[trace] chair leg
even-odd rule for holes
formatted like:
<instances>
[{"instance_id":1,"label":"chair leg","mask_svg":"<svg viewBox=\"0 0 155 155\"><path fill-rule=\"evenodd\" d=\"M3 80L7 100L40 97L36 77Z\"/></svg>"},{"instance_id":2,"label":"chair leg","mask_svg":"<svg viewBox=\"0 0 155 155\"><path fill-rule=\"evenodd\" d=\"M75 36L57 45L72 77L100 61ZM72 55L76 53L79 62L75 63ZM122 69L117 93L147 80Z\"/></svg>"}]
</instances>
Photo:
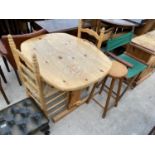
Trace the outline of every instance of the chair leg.
<instances>
[{"instance_id":1,"label":"chair leg","mask_svg":"<svg viewBox=\"0 0 155 155\"><path fill-rule=\"evenodd\" d=\"M10 70L7 60L3 55L2 57L3 61L6 67L8 72L10 72Z\"/></svg>"},{"instance_id":2,"label":"chair leg","mask_svg":"<svg viewBox=\"0 0 155 155\"><path fill-rule=\"evenodd\" d=\"M120 96L119 99L119 101L122 97L130 87L132 84L136 79L139 75L138 75L134 77L129 83L125 89Z\"/></svg>"},{"instance_id":3,"label":"chair leg","mask_svg":"<svg viewBox=\"0 0 155 155\"><path fill-rule=\"evenodd\" d=\"M7 83L7 81L4 74L2 69L0 65L0 75L1 75L4 82Z\"/></svg>"},{"instance_id":4,"label":"chair leg","mask_svg":"<svg viewBox=\"0 0 155 155\"><path fill-rule=\"evenodd\" d=\"M7 104L11 104L10 103L2 87L0 83L0 90L4 98L7 103Z\"/></svg>"},{"instance_id":5,"label":"chair leg","mask_svg":"<svg viewBox=\"0 0 155 155\"><path fill-rule=\"evenodd\" d=\"M109 103L112 93L114 87L115 79L113 77L112 79L109 91L106 102L104 109L104 111L102 117L103 119L106 115L107 109L108 109Z\"/></svg>"},{"instance_id":6,"label":"chair leg","mask_svg":"<svg viewBox=\"0 0 155 155\"><path fill-rule=\"evenodd\" d=\"M115 105L117 108L118 103L121 90L123 81L123 78L121 78L120 80L119 78L119 83L116 97Z\"/></svg>"},{"instance_id":7,"label":"chair leg","mask_svg":"<svg viewBox=\"0 0 155 155\"><path fill-rule=\"evenodd\" d=\"M17 70L14 69L18 82L21 87L22 83L19 77Z\"/></svg>"},{"instance_id":8,"label":"chair leg","mask_svg":"<svg viewBox=\"0 0 155 155\"><path fill-rule=\"evenodd\" d=\"M103 90L108 77L107 75L103 80L103 82L99 91L99 94L101 94Z\"/></svg>"},{"instance_id":9,"label":"chair leg","mask_svg":"<svg viewBox=\"0 0 155 155\"><path fill-rule=\"evenodd\" d=\"M96 86L98 83L95 83L93 87L87 100L86 103L90 103L89 102L91 99L95 90Z\"/></svg>"}]
</instances>

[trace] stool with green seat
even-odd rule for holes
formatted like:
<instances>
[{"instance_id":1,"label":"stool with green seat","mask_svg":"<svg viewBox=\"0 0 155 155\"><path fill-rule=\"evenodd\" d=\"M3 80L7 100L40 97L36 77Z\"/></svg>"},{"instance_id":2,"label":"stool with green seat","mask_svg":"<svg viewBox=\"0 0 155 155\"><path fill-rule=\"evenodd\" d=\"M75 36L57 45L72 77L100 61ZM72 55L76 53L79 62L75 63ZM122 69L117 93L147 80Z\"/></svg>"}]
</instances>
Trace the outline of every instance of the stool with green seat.
<instances>
[{"instance_id":1,"label":"stool with green seat","mask_svg":"<svg viewBox=\"0 0 155 155\"><path fill-rule=\"evenodd\" d=\"M108 55L114 59L118 61L127 66L128 70L128 72L126 76L127 79L130 79L127 85L127 86L120 96L120 99L128 89L133 83L139 75L140 73L146 69L147 65L144 64L134 58L133 58L126 53L126 52L117 56L113 53L116 48L126 45L130 43L132 38L133 38L133 32L129 32L127 33L115 38L109 39L107 42L106 48L102 48L101 50L102 50Z\"/></svg>"}]
</instances>

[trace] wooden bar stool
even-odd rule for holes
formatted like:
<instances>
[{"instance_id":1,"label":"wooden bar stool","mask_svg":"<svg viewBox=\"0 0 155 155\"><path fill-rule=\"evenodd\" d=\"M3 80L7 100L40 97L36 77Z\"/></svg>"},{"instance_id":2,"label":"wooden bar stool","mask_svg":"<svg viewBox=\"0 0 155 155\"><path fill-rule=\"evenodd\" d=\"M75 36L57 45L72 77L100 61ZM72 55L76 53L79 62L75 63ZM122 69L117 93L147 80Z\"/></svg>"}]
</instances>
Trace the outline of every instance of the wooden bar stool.
<instances>
[{"instance_id":1,"label":"wooden bar stool","mask_svg":"<svg viewBox=\"0 0 155 155\"><path fill-rule=\"evenodd\" d=\"M115 106L119 105L118 104L118 103L120 96L121 89L123 81L123 79L126 75L128 71L125 65L122 64L117 61L113 61L111 69L107 77L105 77L101 83L98 85L101 85L101 87L99 91L99 94L101 94L104 89L105 86L108 90L106 91L108 95L106 101L106 102L103 113L102 117L104 118L106 116L106 112L107 112L110 100L111 97L115 98ZM113 91L114 85L116 80L120 80L119 81L117 92L115 92ZM87 102L89 102L91 98L92 97L95 90L96 84L95 84L91 92ZM110 87L109 87L105 85L108 78L108 77L112 78L111 82ZM94 101L102 107L103 107L95 98Z\"/></svg>"},{"instance_id":2,"label":"wooden bar stool","mask_svg":"<svg viewBox=\"0 0 155 155\"><path fill-rule=\"evenodd\" d=\"M104 118L106 115L107 110L109 105L110 99L113 93L115 96L115 106L119 105L118 104L119 99L122 85L123 81L123 79L126 75L128 71L125 65L122 64L116 61L113 61L111 70L110 71L108 75L108 77L111 77L112 78L111 83L109 88L108 88L109 90L105 106L104 111L102 117ZM105 84L107 80L107 76L103 81L103 82L100 89L99 94L101 94L104 88ZM119 80L118 88L116 94L113 90L114 86L116 80Z\"/></svg>"}]
</instances>

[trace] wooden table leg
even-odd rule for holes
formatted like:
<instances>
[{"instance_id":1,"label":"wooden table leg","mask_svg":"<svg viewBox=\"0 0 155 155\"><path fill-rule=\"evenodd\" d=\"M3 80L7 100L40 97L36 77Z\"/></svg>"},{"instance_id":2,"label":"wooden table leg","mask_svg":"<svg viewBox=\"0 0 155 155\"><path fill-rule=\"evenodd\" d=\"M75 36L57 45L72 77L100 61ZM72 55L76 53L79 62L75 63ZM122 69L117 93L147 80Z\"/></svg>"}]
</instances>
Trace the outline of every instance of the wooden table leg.
<instances>
[{"instance_id":1,"label":"wooden table leg","mask_svg":"<svg viewBox=\"0 0 155 155\"><path fill-rule=\"evenodd\" d=\"M74 91L70 93L70 100L68 106L69 109L75 106L76 106L76 102L80 100L81 90L76 90L78 91Z\"/></svg>"}]
</instances>

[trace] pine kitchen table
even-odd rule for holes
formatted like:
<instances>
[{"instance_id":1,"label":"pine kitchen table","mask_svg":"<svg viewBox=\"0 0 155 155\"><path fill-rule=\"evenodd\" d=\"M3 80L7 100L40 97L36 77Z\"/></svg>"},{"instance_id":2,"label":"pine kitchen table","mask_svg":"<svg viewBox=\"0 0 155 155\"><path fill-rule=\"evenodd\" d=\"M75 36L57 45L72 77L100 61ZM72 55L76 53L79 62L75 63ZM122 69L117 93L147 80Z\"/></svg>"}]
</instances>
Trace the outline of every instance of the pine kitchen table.
<instances>
[{"instance_id":1,"label":"pine kitchen table","mask_svg":"<svg viewBox=\"0 0 155 155\"><path fill-rule=\"evenodd\" d=\"M49 84L59 90L69 92L70 96L68 107L65 111L62 111L59 115L55 116L55 121L58 120L65 115L77 107L81 104L85 102L89 95L83 97L82 92L91 85L104 78L108 73L112 65L111 60L105 55L94 45L85 40L76 37L65 33L51 33L27 40L21 44L21 50L24 56L31 62L31 57L34 52L37 56L38 61L40 70L40 74L43 80Z\"/></svg>"}]
</instances>

